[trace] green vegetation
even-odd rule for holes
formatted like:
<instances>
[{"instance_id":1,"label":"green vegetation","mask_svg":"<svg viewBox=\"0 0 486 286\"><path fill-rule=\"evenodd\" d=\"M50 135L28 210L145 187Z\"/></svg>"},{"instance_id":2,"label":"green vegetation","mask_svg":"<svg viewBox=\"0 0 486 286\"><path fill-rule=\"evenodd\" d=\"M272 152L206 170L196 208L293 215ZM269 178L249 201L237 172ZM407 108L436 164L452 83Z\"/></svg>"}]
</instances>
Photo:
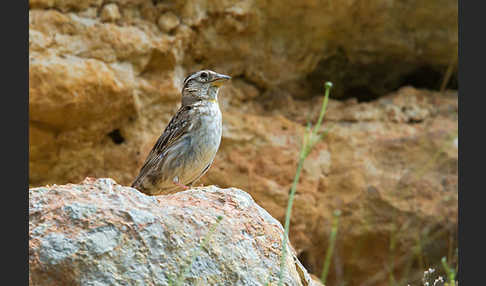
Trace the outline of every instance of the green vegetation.
<instances>
[{"instance_id":1,"label":"green vegetation","mask_svg":"<svg viewBox=\"0 0 486 286\"><path fill-rule=\"evenodd\" d=\"M333 214L334 215L333 220L333 222L330 235L330 239L328 247L326 254L325 260L322 273L321 276L321 281L324 285L325 284L328 273L335 244L337 234L338 230L339 218L341 214L340 210L336 210Z\"/></svg>"},{"instance_id":2,"label":"green vegetation","mask_svg":"<svg viewBox=\"0 0 486 286\"><path fill-rule=\"evenodd\" d=\"M288 201L285 219L284 234L282 241L282 250L279 275L279 286L283 285L283 277L285 269L284 266L287 254L287 248L289 229L290 220L293 202L298 183L304 162L307 157L316 143L322 139L325 133L318 134L318 130L320 129L326 110L329 98L329 93L332 86L332 82L325 82L325 95L319 117L316 125L312 130L309 122L306 132L303 139L303 142L299 157L298 165L289 196Z\"/></svg>"},{"instance_id":3,"label":"green vegetation","mask_svg":"<svg viewBox=\"0 0 486 286\"><path fill-rule=\"evenodd\" d=\"M455 281L456 272L454 269L447 264L447 260L446 257L443 257L441 261L442 263L442 265L449 279L449 285L452 286L456 286L456 279Z\"/></svg>"},{"instance_id":4,"label":"green vegetation","mask_svg":"<svg viewBox=\"0 0 486 286\"><path fill-rule=\"evenodd\" d=\"M401 239L400 233L405 230L407 225L413 221L408 220L399 227L395 225L392 227L389 247L390 253L390 261L385 265L385 269L377 273L364 282L365 285L371 285L385 276L389 275L389 285L393 286L409 284L405 281L420 280L420 273L410 273L413 263L415 259L419 266L432 265L437 268L439 265L426 260L424 253L424 248L435 240L443 237L444 231L431 231L430 227L426 226L422 232L417 234L417 239L415 245L409 255L406 255L397 259L396 254L397 246ZM284 265L288 254L287 245L289 237L289 229L293 203L304 162L314 147L324 136L328 130L318 134L318 130L320 130L327 107L332 83L326 81L325 88L325 94L317 123L313 128L308 122L299 156L298 164L289 195L286 212L284 226L284 235L282 239L282 251L280 263L279 279L278 286L283 285L283 278L285 269ZM326 283L335 247L339 224L340 210L335 210L326 255L320 278L322 283ZM457 130L450 133L444 142L438 149L433 156L425 161L418 169L413 171L414 179L421 179L433 166L439 162L446 146L455 138L457 138ZM447 274L448 282L444 283L441 276L430 283L430 285L439 285L456 286L454 269L448 266L444 257L442 263ZM394 272L401 269L403 272L399 281L394 277ZM338 285L347 285L346 281L340 281ZM360 242L358 242L356 247L360 247ZM353 252L353 257L358 254ZM453 244L449 245L453 250Z\"/></svg>"}]
</instances>

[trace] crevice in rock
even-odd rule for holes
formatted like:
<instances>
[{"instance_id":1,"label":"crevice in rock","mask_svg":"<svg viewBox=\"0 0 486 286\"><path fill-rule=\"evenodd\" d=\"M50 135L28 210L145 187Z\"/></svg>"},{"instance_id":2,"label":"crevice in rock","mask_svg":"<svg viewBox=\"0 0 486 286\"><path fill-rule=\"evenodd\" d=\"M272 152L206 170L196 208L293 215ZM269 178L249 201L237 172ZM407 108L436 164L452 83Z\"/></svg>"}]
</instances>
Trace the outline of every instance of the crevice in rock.
<instances>
[{"instance_id":1,"label":"crevice in rock","mask_svg":"<svg viewBox=\"0 0 486 286\"><path fill-rule=\"evenodd\" d=\"M367 87L365 86L357 86L351 88L347 90L346 95L340 98L337 99L344 101L345 101L352 98L356 98L358 103L367 102L371 102L380 98L380 95L375 93Z\"/></svg>"},{"instance_id":2,"label":"crevice in rock","mask_svg":"<svg viewBox=\"0 0 486 286\"><path fill-rule=\"evenodd\" d=\"M441 84L444 79L448 66L417 65L417 63L409 62L392 57L377 61L372 64L357 63L350 60L344 50L338 50L334 55L325 59L321 60L313 72L308 75L305 79L311 90L311 94L322 94L324 82L329 81L333 82L334 86L329 97L336 99L345 101L351 98L356 98L358 102L368 102L376 100L407 85L417 88L439 91ZM448 81L446 89L457 89L458 85L457 78L457 68Z\"/></svg>"},{"instance_id":3,"label":"crevice in rock","mask_svg":"<svg viewBox=\"0 0 486 286\"><path fill-rule=\"evenodd\" d=\"M410 85L416 88L423 88L438 91L443 80L447 68L443 68L443 71L438 69L433 68L429 66L422 66L403 76L402 81L402 86L406 85ZM451 89L458 89L457 78L457 73L452 75L446 87L446 88Z\"/></svg>"},{"instance_id":4,"label":"crevice in rock","mask_svg":"<svg viewBox=\"0 0 486 286\"><path fill-rule=\"evenodd\" d=\"M407 122L409 124L418 124L423 122L424 121L423 119L419 119L409 118Z\"/></svg>"},{"instance_id":5,"label":"crevice in rock","mask_svg":"<svg viewBox=\"0 0 486 286\"><path fill-rule=\"evenodd\" d=\"M309 273L314 273L313 269L313 265L311 261L311 256L308 251L303 251L298 255L298 259Z\"/></svg>"},{"instance_id":6,"label":"crevice in rock","mask_svg":"<svg viewBox=\"0 0 486 286\"><path fill-rule=\"evenodd\" d=\"M114 129L114 130L107 134L115 144L119 145L125 142L125 138L121 135L121 133L119 129Z\"/></svg>"}]
</instances>

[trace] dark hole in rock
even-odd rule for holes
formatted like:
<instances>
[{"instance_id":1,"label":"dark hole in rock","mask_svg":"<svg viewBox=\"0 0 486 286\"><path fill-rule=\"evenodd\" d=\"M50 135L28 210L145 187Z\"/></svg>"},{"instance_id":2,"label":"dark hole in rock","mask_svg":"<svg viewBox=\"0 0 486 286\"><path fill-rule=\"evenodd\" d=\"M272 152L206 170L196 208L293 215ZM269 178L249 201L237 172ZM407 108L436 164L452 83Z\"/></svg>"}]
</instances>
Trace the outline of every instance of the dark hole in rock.
<instances>
[{"instance_id":1,"label":"dark hole in rock","mask_svg":"<svg viewBox=\"0 0 486 286\"><path fill-rule=\"evenodd\" d=\"M437 91L440 89L448 68L447 66L435 66L429 65L415 66L411 63L392 58L378 62L368 63L357 63L350 61L344 50L338 50L334 56L321 60L314 70L305 78L307 88L310 88L309 94L323 94L324 90L323 85L325 81L331 81L334 85L331 91L330 97L334 99L346 101L351 98L355 98L360 102L370 102L397 90L404 86L411 86L415 88L419 88ZM446 84L446 89L457 89L458 85L457 67L455 67Z\"/></svg>"},{"instance_id":2,"label":"dark hole in rock","mask_svg":"<svg viewBox=\"0 0 486 286\"><path fill-rule=\"evenodd\" d=\"M421 119L409 118L407 122L407 123L411 124L415 124L422 123L423 121L423 119Z\"/></svg>"},{"instance_id":3,"label":"dark hole in rock","mask_svg":"<svg viewBox=\"0 0 486 286\"><path fill-rule=\"evenodd\" d=\"M119 129L116 129L107 134L112 140L114 143L118 145L124 143L125 139L121 134Z\"/></svg>"},{"instance_id":4,"label":"dark hole in rock","mask_svg":"<svg viewBox=\"0 0 486 286\"><path fill-rule=\"evenodd\" d=\"M366 87L364 86L360 86L356 87L352 87L346 91L346 95L340 98L342 100L346 100L352 98L356 98L358 102L358 103L365 102L370 102L379 98L380 96L379 94L375 93Z\"/></svg>"},{"instance_id":5,"label":"dark hole in rock","mask_svg":"<svg viewBox=\"0 0 486 286\"><path fill-rule=\"evenodd\" d=\"M445 67L439 70L428 66L424 66L416 69L403 77L403 85L410 85L416 88L424 88L432 90L439 90L445 75L447 67ZM451 76L445 88L452 89L458 89L457 78L457 73L451 74Z\"/></svg>"}]
</instances>

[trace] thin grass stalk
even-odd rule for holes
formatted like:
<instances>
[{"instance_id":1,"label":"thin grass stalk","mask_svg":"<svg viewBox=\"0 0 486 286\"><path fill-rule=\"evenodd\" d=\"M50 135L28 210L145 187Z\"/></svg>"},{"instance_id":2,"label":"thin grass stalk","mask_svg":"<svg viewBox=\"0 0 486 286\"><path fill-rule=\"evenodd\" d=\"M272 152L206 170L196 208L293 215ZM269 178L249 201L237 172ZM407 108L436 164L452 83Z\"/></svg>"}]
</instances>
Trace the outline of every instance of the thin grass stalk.
<instances>
[{"instance_id":1,"label":"thin grass stalk","mask_svg":"<svg viewBox=\"0 0 486 286\"><path fill-rule=\"evenodd\" d=\"M450 286L454 286L456 285L455 280L455 273L454 269L453 269L447 264L447 260L446 257L444 257L441 259L442 265L449 279L449 284Z\"/></svg>"},{"instance_id":2,"label":"thin grass stalk","mask_svg":"<svg viewBox=\"0 0 486 286\"><path fill-rule=\"evenodd\" d=\"M311 132L309 124L306 131L304 137L303 144L299 154L299 160L295 176L292 184L287 206L284 227L284 235L282 241L282 251L280 264L279 279L278 285L280 286L283 285L283 277L285 269L284 266L287 255L287 248L289 228L291 214L292 208L297 186L299 180L303 165L305 159L316 142L315 136L319 128L325 113L328 101L329 93L330 89L332 86L332 82L326 82L325 87L326 89L322 107L318 120L318 123Z\"/></svg>"},{"instance_id":3,"label":"thin grass stalk","mask_svg":"<svg viewBox=\"0 0 486 286\"><path fill-rule=\"evenodd\" d=\"M294 179L289 197L287 210L286 212L285 227L284 236L282 244L282 252L280 264L279 279L279 286L283 285L284 266L287 253L288 231L289 230L290 216L294 198L296 186L298 182L303 164L304 161L302 155L304 152L304 146L301 151L301 155L299 161L296 173Z\"/></svg>"},{"instance_id":4,"label":"thin grass stalk","mask_svg":"<svg viewBox=\"0 0 486 286\"><path fill-rule=\"evenodd\" d=\"M322 273L321 276L321 281L324 285L325 284L329 270L330 264L331 264L331 260L335 246L336 237L337 237L339 221L339 217L342 213L338 210L337 209L334 213L333 222L331 231L330 236L330 240L326 254L325 260Z\"/></svg>"},{"instance_id":5,"label":"thin grass stalk","mask_svg":"<svg viewBox=\"0 0 486 286\"><path fill-rule=\"evenodd\" d=\"M445 91L446 88L452 74L457 64L457 60L458 56L457 52L456 52L453 57L450 61L448 67L444 76L439 90L440 90L441 93Z\"/></svg>"}]
</instances>

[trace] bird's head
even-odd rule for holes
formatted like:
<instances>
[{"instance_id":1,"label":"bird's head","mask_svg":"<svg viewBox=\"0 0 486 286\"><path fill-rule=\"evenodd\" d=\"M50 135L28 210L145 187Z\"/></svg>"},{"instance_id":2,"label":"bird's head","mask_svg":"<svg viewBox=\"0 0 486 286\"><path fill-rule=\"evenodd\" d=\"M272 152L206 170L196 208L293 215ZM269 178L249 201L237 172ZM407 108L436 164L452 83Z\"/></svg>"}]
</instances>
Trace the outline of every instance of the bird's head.
<instances>
[{"instance_id":1,"label":"bird's head","mask_svg":"<svg viewBox=\"0 0 486 286\"><path fill-rule=\"evenodd\" d=\"M182 105L188 105L198 101L217 101L218 89L228 80L232 77L222 74L220 74L210 70L202 70L188 75L184 81L182 91Z\"/></svg>"}]
</instances>

